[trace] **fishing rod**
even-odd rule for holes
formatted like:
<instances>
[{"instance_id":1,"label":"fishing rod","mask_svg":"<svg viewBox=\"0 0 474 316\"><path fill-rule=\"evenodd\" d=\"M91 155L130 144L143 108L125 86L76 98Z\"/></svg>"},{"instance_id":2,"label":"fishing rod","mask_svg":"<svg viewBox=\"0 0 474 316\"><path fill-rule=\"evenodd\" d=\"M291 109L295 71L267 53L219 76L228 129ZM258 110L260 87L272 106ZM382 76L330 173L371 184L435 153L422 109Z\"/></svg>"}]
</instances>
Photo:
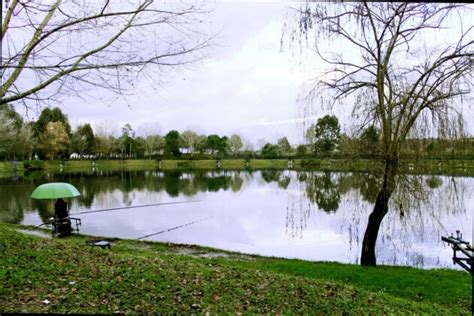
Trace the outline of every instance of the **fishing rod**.
<instances>
[{"instance_id":1,"label":"fishing rod","mask_svg":"<svg viewBox=\"0 0 474 316\"><path fill-rule=\"evenodd\" d=\"M195 224L200 222L205 221L214 217L215 216L210 216L212 217L209 217L194 221L184 224L180 225L161 231L143 236L143 237L136 238L136 240L140 240L143 239L156 235L172 231L177 229Z\"/></svg>"},{"instance_id":2,"label":"fishing rod","mask_svg":"<svg viewBox=\"0 0 474 316\"><path fill-rule=\"evenodd\" d=\"M43 223L34 227L31 227L27 229L29 230L33 230L38 228L44 225L50 224L50 222L45 222L47 223Z\"/></svg>"},{"instance_id":3,"label":"fishing rod","mask_svg":"<svg viewBox=\"0 0 474 316\"><path fill-rule=\"evenodd\" d=\"M166 205L181 204L190 203L201 202L201 200L194 200L192 201L185 201L169 202L152 204L142 205L123 207L112 208L106 209L97 210L78 212L79 213L74 213L71 215L76 215L94 213L110 211L117 210L126 209L137 208L155 206Z\"/></svg>"},{"instance_id":4,"label":"fishing rod","mask_svg":"<svg viewBox=\"0 0 474 316\"><path fill-rule=\"evenodd\" d=\"M104 212L109 211L125 209L136 208L165 205L182 204L188 203L201 202L201 200L195 200L191 201L183 201L171 202L159 203L143 205L125 207L121 207L105 209L88 211L81 212L77 213L73 213L72 215L76 215L92 213ZM40 227L44 225L51 224L50 220L46 222L31 228L28 230L32 230Z\"/></svg>"}]
</instances>

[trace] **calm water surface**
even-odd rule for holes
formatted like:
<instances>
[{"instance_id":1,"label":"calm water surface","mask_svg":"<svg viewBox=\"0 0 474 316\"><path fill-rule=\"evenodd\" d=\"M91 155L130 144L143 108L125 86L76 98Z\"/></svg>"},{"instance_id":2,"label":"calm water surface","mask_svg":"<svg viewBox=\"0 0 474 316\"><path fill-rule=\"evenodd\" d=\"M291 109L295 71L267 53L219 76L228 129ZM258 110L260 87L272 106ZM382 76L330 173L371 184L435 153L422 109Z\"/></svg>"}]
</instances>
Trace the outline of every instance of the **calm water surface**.
<instances>
[{"instance_id":1,"label":"calm water surface","mask_svg":"<svg viewBox=\"0 0 474 316\"><path fill-rule=\"evenodd\" d=\"M53 215L53 203L49 201L33 201L29 196L35 187L46 182L64 181L74 184L81 193L81 197L70 200L70 214L100 209L179 201L196 201L200 202L136 208L78 215L82 220L81 233L111 237L136 238L195 221L199 222L182 228L147 238L151 240L201 245L255 254L320 261L333 261L358 264L362 239L375 198L378 179L374 176L362 173L345 173L278 171L267 170L250 172L222 171L203 172L119 171L106 171L92 170L87 172L57 173L35 173L12 179L0 179L0 221L33 225L39 225ZM452 268L451 249L440 241L441 236L461 230L466 240L472 240L472 216L474 208L474 178L411 175L402 177L390 210L382 224L376 251L379 264L416 266L421 268L444 267Z\"/></svg>"}]
</instances>

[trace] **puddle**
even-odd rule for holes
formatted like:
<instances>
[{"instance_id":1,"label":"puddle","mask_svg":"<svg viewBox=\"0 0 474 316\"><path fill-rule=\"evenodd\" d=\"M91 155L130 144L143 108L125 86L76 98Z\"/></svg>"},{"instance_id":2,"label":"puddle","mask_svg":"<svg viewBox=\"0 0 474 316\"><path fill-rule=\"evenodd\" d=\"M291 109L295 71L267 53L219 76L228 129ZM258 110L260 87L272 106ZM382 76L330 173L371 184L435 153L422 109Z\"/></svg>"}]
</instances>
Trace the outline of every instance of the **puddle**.
<instances>
[{"instance_id":1,"label":"puddle","mask_svg":"<svg viewBox=\"0 0 474 316\"><path fill-rule=\"evenodd\" d=\"M246 260L250 261L255 260L255 259L249 256L243 255L233 255L225 253L217 252L205 252L188 248L178 248L177 250L176 248L176 253L182 255L187 255L195 257L204 258L224 258L229 259Z\"/></svg>"},{"instance_id":2,"label":"puddle","mask_svg":"<svg viewBox=\"0 0 474 316\"><path fill-rule=\"evenodd\" d=\"M24 234L31 235L44 238L50 239L52 238L51 234L48 234L44 232L40 231L31 230L17 229L16 231Z\"/></svg>"},{"instance_id":3,"label":"puddle","mask_svg":"<svg viewBox=\"0 0 474 316\"><path fill-rule=\"evenodd\" d=\"M128 250L145 250L153 248L149 245L143 244L136 244L132 245L128 244L122 244L121 247L123 247L127 249Z\"/></svg>"},{"instance_id":4,"label":"puddle","mask_svg":"<svg viewBox=\"0 0 474 316\"><path fill-rule=\"evenodd\" d=\"M231 257L227 254L223 253L209 252L205 252L196 250L189 248L178 248L177 250L176 248L176 253L182 255L188 255L196 257L213 258L228 258Z\"/></svg>"}]
</instances>

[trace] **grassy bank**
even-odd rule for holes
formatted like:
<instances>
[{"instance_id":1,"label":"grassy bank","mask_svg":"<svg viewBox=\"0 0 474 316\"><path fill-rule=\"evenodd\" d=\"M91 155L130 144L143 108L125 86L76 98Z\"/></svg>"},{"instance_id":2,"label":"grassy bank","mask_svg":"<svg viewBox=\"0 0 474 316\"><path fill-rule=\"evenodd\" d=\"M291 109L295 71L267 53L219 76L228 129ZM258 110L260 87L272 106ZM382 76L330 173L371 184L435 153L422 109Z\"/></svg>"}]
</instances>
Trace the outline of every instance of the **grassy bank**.
<instances>
[{"instance_id":1,"label":"grassy bank","mask_svg":"<svg viewBox=\"0 0 474 316\"><path fill-rule=\"evenodd\" d=\"M17 233L14 226L0 224L0 280L3 285L0 289L0 305L3 312L93 313L104 312L227 312L351 314L405 314L409 313L442 314L470 314L469 306L471 299L471 279L467 273L444 270L422 270L392 267L364 268L358 266L329 263L318 263L251 256L225 252L213 249L178 245L121 240L114 242L111 249L101 249L85 246L84 241L91 237L77 236L65 239L42 239Z\"/></svg>"},{"instance_id":2,"label":"grassy bank","mask_svg":"<svg viewBox=\"0 0 474 316\"><path fill-rule=\"evenodd\" d=\"M217 160L183 160L175 159L173 160L162 160L160 163L155 160L102 160L98 161L80 160L72 160L64 162L56 161L44 161L44 168L50 171L98 168L105 169L142 169L159 168L164 170L185 169L230 169L234 170L253 169L281 169L310 170L335 171L372 171L377 168L382 168L382 164L378 161L359 159L361 160L329 159L295 159L290 166L287 159L250 159L247 163L245 159L228 159L220 160L218 165ZM405 172L433 174L463 175L474 176L474 160L454 160L426 160L408 161L402 160L400 163L401 170ZM7 173L11 174L13 170L13 164L10 162L0 162L0 173ZM23 162L18 162L17 166L17 170L21 172L25 171Z\"/></svg>"}]
</instances>

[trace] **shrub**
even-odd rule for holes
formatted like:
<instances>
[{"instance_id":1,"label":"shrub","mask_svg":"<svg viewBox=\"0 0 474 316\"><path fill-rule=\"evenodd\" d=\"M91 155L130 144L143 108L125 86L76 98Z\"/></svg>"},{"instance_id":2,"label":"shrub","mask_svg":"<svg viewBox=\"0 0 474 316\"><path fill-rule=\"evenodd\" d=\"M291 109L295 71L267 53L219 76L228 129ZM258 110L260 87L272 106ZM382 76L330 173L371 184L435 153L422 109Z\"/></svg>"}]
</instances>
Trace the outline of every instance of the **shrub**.
<instances>
[{"instance_id":1,"label":"shrub","mask_svg":"<svg viewBox=\"0 0 474 316\"><path fill-rule=\"evenodd\" d=\"M25 170L31 171L34 170L40 170L44 169L44 161L42 160L29 160L24 162L24 166Z\"/></svg>"}]
</instances>

